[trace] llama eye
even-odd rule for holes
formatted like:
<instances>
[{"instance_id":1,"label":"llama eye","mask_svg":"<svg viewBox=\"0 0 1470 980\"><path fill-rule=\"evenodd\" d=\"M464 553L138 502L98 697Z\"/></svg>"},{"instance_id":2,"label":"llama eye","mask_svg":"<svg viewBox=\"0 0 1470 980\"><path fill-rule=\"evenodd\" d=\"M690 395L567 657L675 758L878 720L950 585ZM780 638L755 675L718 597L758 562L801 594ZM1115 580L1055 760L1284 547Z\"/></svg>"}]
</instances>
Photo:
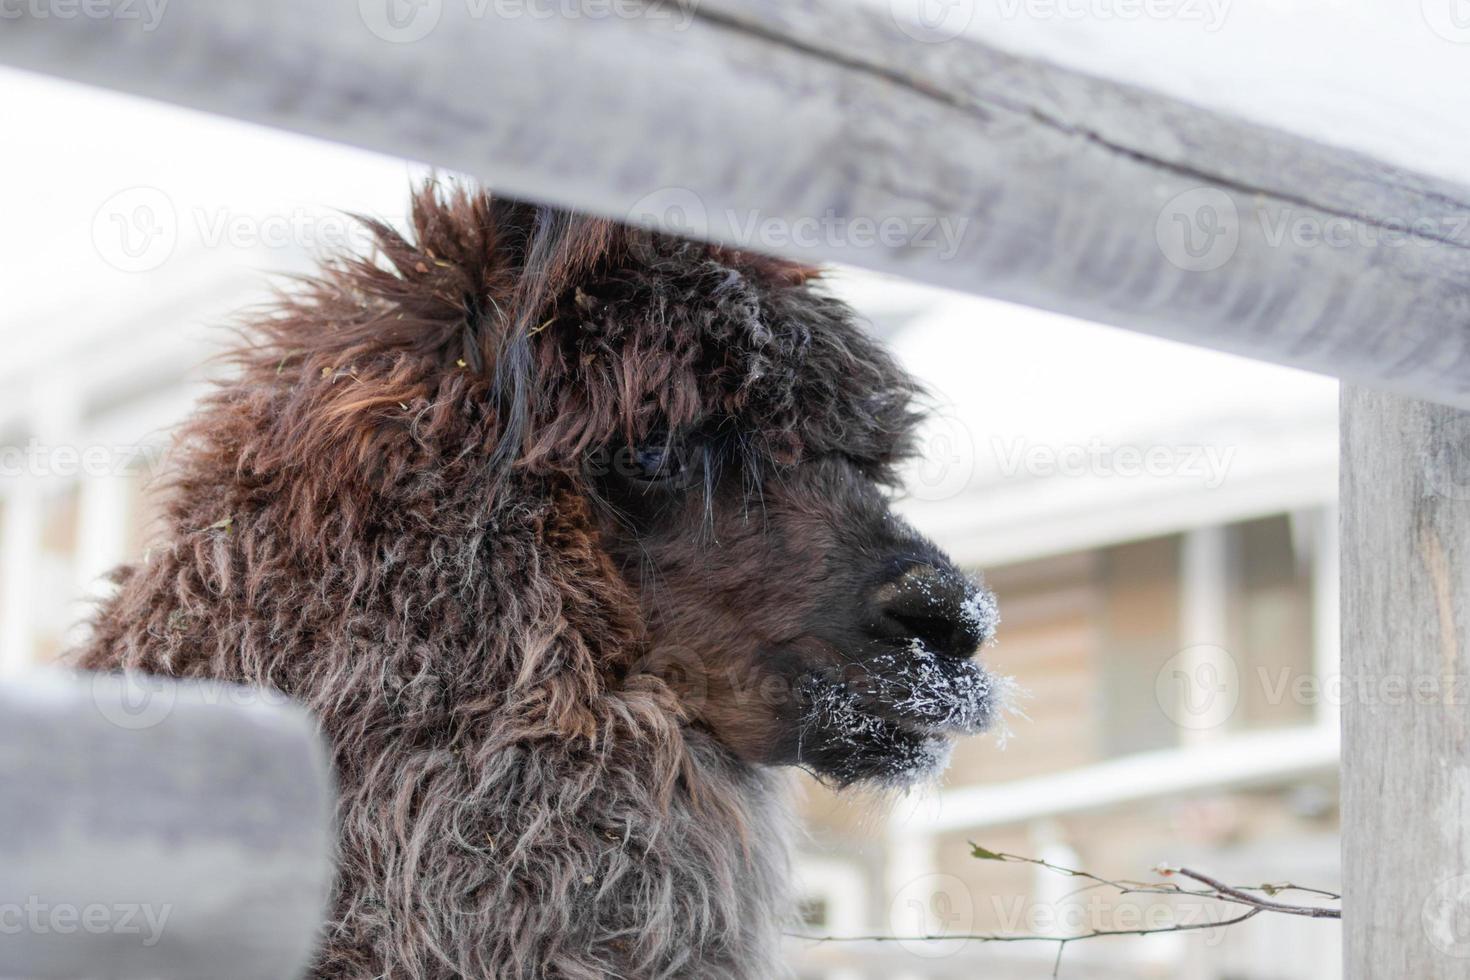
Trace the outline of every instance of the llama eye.
<instances>
[{"instance_id":1,"label":"llama eye","mask_svg":"<svg viewBox=\"0 0 1470 980\"><path fill-rule=\"evenodd\" d=\"M666 435L656 435L632 450L632 475L638 479L647 482L662 482L676 479L684 473L687 464L683 448L677 441Z\"/></svg>"}]
</instances>

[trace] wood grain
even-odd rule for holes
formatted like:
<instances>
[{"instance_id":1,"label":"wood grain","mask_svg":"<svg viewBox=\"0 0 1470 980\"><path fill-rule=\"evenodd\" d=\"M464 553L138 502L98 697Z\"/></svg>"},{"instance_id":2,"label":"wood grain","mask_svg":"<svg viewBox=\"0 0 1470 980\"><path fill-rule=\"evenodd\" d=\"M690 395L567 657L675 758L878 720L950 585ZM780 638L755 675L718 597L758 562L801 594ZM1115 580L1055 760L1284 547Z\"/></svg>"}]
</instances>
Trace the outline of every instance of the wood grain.
<instances>
[{"instance_id":1,"label":"wood grain","mask_svg":"<svg viewBox=\"0 0 1470 980\"><path fill-rule=\"evenodd\" d=\"M1470 413L1347 386L1342 397L1342 632L1344 765L1342 774L1344 895L1347 976L1352 980L1380 980L1391 977L1437 980L1470 976L1470 740L1470 626Z\"/></svg>"},{"instance_id":2,"label":"wood grain","mask_svg":"<svg viewBox=\"0 0 1470 980\"><path fill-rule=\"evenodd\" d=\"M430 18L405 32L367 17L379 4L342 0L310 5L263 0L252 4L172 5L152 30L105 18L42 18L23 13L0 32L0 61L428 162L477 176L505 192L801 258L839 261L1343 377L1470 409L1470 192L1464 187L1179 101L1170 95L1069 71L1064 47L1046 59L1008 54L968 36L927 44L907 34L887 11L831 0L706 0L697 4L568 1L566 16L529 16L529 4L433 3L396 6Z\"/></svg>"}]
</instances>

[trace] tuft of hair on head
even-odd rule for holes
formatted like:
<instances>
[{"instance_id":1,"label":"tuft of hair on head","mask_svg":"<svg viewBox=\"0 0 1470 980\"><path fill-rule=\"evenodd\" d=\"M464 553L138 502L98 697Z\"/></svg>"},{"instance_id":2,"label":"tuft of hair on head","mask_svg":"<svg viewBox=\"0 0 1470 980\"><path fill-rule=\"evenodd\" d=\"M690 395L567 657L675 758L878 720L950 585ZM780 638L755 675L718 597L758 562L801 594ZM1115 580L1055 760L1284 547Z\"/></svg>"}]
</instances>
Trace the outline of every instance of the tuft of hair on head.
<instances>
[{"instance_id":1,"label":"tuft of hair on head","mask_svg":"<svg viewBox=\"0 0 1470 980\"><path fill-rule=\"evenodd\" d=\"M521 206L527 208L516 289L510 304L513 319L499 335L498 348L492 353L494 392L503 412L502 435L491 456L491 468L497 474L507 472L528 441L532 415L531 402L535 388L532 338L544 325L541 317L551 315L557 300L606 256L614 240L614 228L610 223L545 206Z\"/></svg>"}]
</instances>

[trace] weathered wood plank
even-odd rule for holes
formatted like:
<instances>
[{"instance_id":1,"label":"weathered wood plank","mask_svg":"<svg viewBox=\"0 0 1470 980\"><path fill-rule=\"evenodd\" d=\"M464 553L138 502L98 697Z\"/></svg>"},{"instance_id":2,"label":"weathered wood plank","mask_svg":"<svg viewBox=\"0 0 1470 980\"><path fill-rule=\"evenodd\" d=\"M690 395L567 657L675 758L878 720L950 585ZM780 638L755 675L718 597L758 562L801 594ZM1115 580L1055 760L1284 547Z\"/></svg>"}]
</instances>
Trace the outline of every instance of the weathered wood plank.
<instances>
[{"instance_id":1,"label":"weathered wood plank","mask_svg":"<svg viewBox=\"0 0 1470 980\"><path fill-rule=\"evenodd\" d=\"M94 678L44 677L0 684L0 974L30 978L147 978L220 977L279 980L300 975L314 946L331 878L333 791L325 755L309 717L273 697L243 688L98 675Z\"/></svg>"},{"instance_id":2,"label":"weathered wood plank","mask_svg":"<svg viewBox=\"0 0 1470 980\"><path fill-rule=\"evenodd\" d=\"M968 37L927 45L901 30L889 13L834 0L710 0L685 6L650 0L565 0L549 18L532 3L310 4L262 0L252 4L171 6L152 27L103 17L43 18L24 13L0 30L0 61L427 161L475 175L503 191L804 258L842 261L1207 346L1317 370L1470 408L1470 190L1181 102L1165 94L1093 78L1036 58L1012 56Z\"/></svg>"},{"instance_id":3,"label":"weathered wood plank","mask_svg":"<svg viewBox=\"0 0 1470 980\"><path fill-rule=\"evenodd\" d=\"M1343 771L1342 775L1344 895L1347 977L1357 980L1463 978L1470 969L1470 650L1470 413L1346 386L1342 401L1342 559Z\"/></svg>"}]
</instances>

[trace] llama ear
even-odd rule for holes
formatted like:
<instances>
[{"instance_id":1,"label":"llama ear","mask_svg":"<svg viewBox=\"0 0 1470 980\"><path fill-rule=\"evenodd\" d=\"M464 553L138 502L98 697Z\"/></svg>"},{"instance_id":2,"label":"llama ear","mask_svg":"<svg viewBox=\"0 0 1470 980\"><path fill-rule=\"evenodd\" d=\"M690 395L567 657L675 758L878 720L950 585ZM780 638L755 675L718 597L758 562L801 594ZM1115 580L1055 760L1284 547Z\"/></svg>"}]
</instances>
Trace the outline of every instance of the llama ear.
<instances>
[{"instance_id":1,"label":"llama ear","mask_svg":"<svg viewBox=\"0 0 1470 980\"><path fill-rule=\"evenodd\" d=\"M824 272L823 268L759 253L736 250L713 244L710 248L710 257L738 269L769 285L794 287L803 285L822 276Z\"/></svg>"}]
</instances>

